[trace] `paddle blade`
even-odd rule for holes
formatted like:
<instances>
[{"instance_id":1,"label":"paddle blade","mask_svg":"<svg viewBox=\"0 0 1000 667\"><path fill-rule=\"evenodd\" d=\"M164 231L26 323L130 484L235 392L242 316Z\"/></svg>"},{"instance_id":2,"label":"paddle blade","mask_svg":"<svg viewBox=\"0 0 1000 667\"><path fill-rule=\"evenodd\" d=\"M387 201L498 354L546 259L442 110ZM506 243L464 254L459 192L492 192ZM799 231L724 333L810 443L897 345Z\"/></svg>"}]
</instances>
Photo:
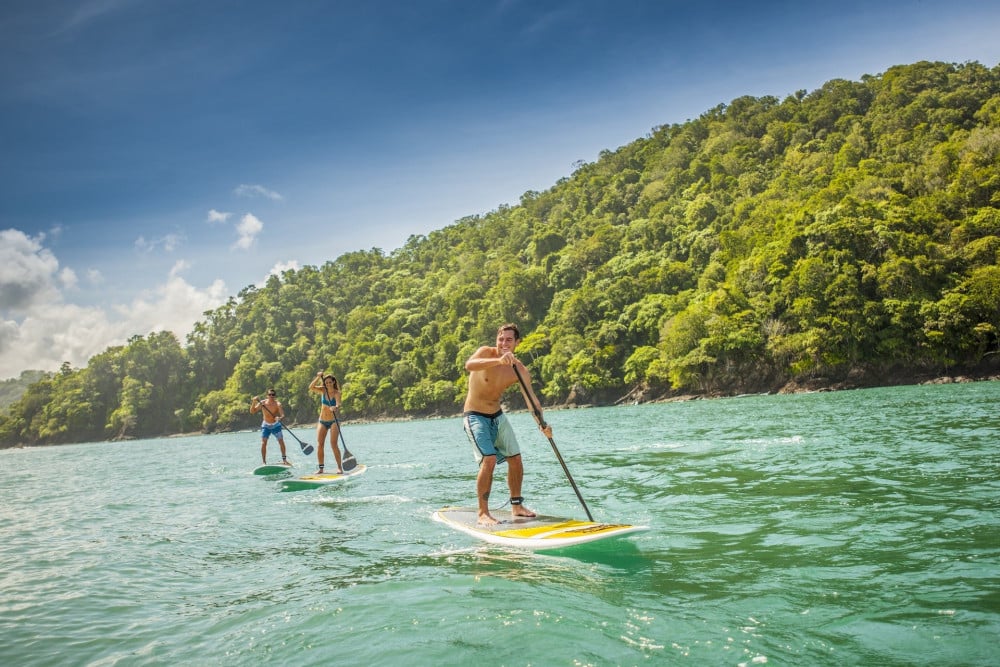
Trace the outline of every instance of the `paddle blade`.
<instances>
[{"instance_id":1,"label":"paddle blade","mask_svg":"<svg viewBox=\"0 0 1000 667\"><path fill-rule=\"evenodd\" d=\"M341 465L341 469L345 472L351 471L357 466L357 462L354 456L345 450L346 455L342 460Z\"/></svg>"},{"instance_id":2,"label":"paddle blade","mask_svg":"<svg viewBox=\"0 0 1000 667\"><path fill-rule=\"evenodd\" d=\"M303 453L307 455L311 455L315 448L311 445L300 442L301 447Z\"/></svg>"}]
</instances>

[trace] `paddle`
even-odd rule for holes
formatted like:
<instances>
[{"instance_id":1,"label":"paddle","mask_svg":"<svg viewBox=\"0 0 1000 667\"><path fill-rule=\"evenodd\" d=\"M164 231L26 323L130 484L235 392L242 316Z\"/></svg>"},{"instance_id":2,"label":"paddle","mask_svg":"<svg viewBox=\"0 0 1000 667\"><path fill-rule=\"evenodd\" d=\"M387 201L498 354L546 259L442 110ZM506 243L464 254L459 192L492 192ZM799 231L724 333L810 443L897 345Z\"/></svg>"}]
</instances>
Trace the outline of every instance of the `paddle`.
<instances>
[{"instance_id":1,"label":"paddle","mask_svg":"<svg viewBox=\"0 0 1000 667\"><path fill-rule=\"evenodd\" d=\"M590 521L595 521L568 469L552 437L547 438L566 476L578 498ZM544 422L541 415L540 409L532 399L529 389L518 369L516 363L512 367L522 388L525 398L528 402L534 414L535 419L539 426L543 427Z\"/></svg>"},{"instance_id":2,"label":"paddle","mask_svg":"<svg viewBox=\"0 0 1000 667\"><path fill-rule=\"evenodd\" d=\"M282 423L283 428L299 443L303 453L306 455L311 455L314 450L313 446L304 442L297 437L287 426ZM268 412L275 420L281 423L279 419L258 399L258 402L264 410Z\"/></svg>"},{"instance_id":3,"label":"paddle","mask_svg":"<svg viewBox=\"0 0 1000 667\"><path fill-rule=\"evenodd\" d=\"M341 469L345 472L352 470L357 466L357 462L353 454L350 453L348 449L342 433L342 428L335 410L332 410L335 421L338 426L338 431L343 448L344 454L341 463Z\"/></svg>"}]
</instances>

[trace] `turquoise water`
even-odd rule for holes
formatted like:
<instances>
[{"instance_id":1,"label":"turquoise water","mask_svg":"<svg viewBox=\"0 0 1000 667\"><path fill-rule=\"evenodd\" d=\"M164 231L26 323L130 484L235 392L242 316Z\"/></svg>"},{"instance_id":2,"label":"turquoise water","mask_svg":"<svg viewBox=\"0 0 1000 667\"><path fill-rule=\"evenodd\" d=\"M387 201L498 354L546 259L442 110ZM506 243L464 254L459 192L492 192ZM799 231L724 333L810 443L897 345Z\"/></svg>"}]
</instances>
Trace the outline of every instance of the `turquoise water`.
<instances>
[{"instance_id":1,"label":"turquoise water","mask_svg":"<svg viewBox=\"0 0 1000 667\"><path fill-rule=\"evenodd\" d=\"M350 483L317 491L278 493L275 482L251 475L260 455L255 432L0 451L0 665L14 665L691 665L996 665L1000 627L1000 382L985 382L547 412L555 440L595 519L648 524L651 530L624 541L557 553L523 553L485 545L430 520L438 506L473 502L474 462L458 419L343 425L348 447L370 470ZM511 415L525 455L527 504L547 514L585 516L547 441L534 429L526 412ZM313 466L289 437L289 448L304 473ZM503 477L495 487L496 506L505 500ZM311 442L310 427L292 429Z\"/></svg>"}]
</instances>

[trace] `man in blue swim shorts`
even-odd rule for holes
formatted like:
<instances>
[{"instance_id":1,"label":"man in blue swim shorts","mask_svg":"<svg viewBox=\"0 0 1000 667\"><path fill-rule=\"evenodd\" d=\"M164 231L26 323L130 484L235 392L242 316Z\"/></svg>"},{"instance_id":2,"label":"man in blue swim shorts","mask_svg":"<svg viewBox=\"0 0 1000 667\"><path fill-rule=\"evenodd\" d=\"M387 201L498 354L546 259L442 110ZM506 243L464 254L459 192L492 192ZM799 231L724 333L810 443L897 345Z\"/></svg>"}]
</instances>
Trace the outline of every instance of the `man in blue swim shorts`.
<instances>
[{"instance_id":1,"label":"man in blue swim shorts","mask_svg":"<svg viewBox=\"0 0 1000 667\"><path fill-rule=\"evenodd\" d=\"M290 465L287 459L285 444L283 437L281 420L284 416L282 405L276 399L276 391L272 388L267 391L267 397L263 400L256 396L252 398L250 409L251 415L261 411L263 419L261 429L261 454L263 464L267 465L266 454L267 444L270 436L274 435L279 444L282 457L282 465Z\"/></svg>"},{"instance_id":2,"label":"man in blue swim shorts","mask_svg":"<svg viewBox=\"0 0 1000 667\"><path fill-rule=\"evenodd\" d=\"M508 464L508 481L512 514L531 518L536 514L524 506L521 492L523 469L520 451L514 432L501 408L501 398L510 386L518 382L515 366L525 380L522 395L526 390L531 393L525 396L526 405L541 405L533 392L529 371L513 354L521 338L517 325L507 323L498 328L496 346L482 346L466 360L465 368L470 372L468 393L464 405L464 428L473 446L475 457L479 464L477 479L478 522L483 525L495 525L499 521L490 514L488 503L496 464ZM540 429L548 438L552 437L551 427L546 424L539 409L536 419Z\"/></svg>"}]
</instances>

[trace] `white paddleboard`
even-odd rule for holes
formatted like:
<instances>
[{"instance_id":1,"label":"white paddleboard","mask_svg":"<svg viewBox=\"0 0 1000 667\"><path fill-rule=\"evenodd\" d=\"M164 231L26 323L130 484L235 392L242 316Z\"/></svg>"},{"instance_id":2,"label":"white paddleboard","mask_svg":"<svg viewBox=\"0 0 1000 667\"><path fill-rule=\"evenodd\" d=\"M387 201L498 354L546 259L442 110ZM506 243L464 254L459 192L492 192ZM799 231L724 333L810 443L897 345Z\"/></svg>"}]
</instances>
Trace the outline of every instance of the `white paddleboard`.
<instances>
[{"instance_id":1,"label":"white paddleboard","mask_svg":"<svg viewBox=\"0 0 1000 667\"><path fill-rule=\"evenodd\" d=\"M295 491L320 488L346 481L364 474L367 470L367 466L363 464L359 464L349 472L336 473L310 474L291 479L287 479L279 481L279 486L282 491Z\"/></svg>"},{"instance_id":2,"label":"white paddleboard","mask_svg":"<svg viewBox=\"0 0 1000 667\"><path fill-rule=\"evenodd\" d=\"M256 475L263 475L265 476L289 473L292 469L292 465L274 464L265 464L254 469L253 474Z\"/></svg>"},{"instance_id":3,"label":"white paddleboard","mask_svg":"<svg viewBox=\"0 0 1000 667\"><path fill-rule=\"evenodd\" d=\"M492 511L491 514L501 522L493 526L478 525L478 512L475 508L449 507L438 510L432 515L434 519L464 533L493 544L532 550L564 548L611 538L617 538L649 529L648 527L625 524L605 523L542 515L531 518L514 516L508 511Z\"/></svg>"}]
</instances>

